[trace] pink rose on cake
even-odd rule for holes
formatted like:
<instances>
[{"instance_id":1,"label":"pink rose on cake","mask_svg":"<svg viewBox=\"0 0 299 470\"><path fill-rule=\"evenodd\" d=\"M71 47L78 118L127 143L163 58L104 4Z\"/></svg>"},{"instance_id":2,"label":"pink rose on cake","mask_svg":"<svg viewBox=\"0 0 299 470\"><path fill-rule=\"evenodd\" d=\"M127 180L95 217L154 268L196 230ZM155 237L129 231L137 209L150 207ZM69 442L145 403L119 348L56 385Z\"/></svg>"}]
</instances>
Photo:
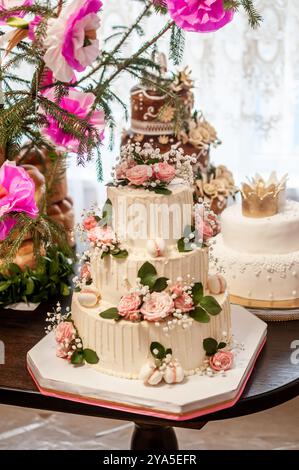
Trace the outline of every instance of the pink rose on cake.
<instances>
[{"instance_id":1,"label":"pink rose on cake","mask_svg":"<svg viewBox=\"0 0 299 470\"><path fill-rule=\"evenodd\" d=\"M219 219L215 213L213 212L209 212L206 217L207 222L209 223L213 231L213 236L215 236L220 233L221 229L221 225Z\"/></svg>"},{"instance_id":2,"label":"pink rose on cake","mask_svg":"<svg viewBox=\"0 0 299 470\"><path fill-rule=\"evenodd\" d=\"M211 368L216 371L225 371L231 369L233 362L233 353L229 351L219 351L210 357L209 363Z\"/></svg>"},{"instance_id":3,"label":"pink rose on cake","mask_svg":"<svg viewBox=\"0 0 299 470\"><path fill-rule=\"evenodd\" d=\"M91 215L87 217L86 217L83 222L84 229L88 231L96 227L97 226L97 222L95 217Z\"/></svg>"},{"instance_id":4,"label":"pink rose on cake","mask_svg":"<svg viewBox=\"0 0 299 470\"><path fill-rule=\"evenodd\" d=\"M199 238L203 240L205 242L214 236L213 231L213 229L209 221L200 217L197 222L197 226L196 227Z\"/></svg>"},{"instance_id":5,"label":"pink rose on cake","mask_svg":"<svg viewBox=\"0 0 299 470\"><path fill-rule=\"evenodd\" d=\"M75 338L76 334L76 330L72 322L63 321L65 322L60 322L55 330L55 338L58 345L56 352L57 357L66 358L68 357L68 353L71 349L71 343Z\"/></svg>"},{"instance_id":6,"label":"pink rose on cake","mask_svg":"<svg viewBox=\"0 0 299 470\"><path fill-rule=\"evenodd\" d=\"M126 171L126 177L132 185L134 185L138 186L142 185L149 180L152 176L153 172L151 167L147 165L135 165L135 166L131 168Z\"/></svg>"},{"instance_id":7,"label":"pink rose on cake","mask_svg":"<svg viewBox=\"0 0 299 470\"><path fill-rule=\"evenodd\" d=\"M172 181L174 178L176 174L175 168L167 163L168 162L161 162L157 163L153 166L154 170L154 176L159 180L162 182L168 183Z\"/></svg>"},{"instance_id":8,"label":"pink rose on cake","mask_svg":"<svg viewBox=\"0 0 299 470\"><path fill-rule=\"evenodd\" d=\"M203 32L203 33L216 31L222 28L233 19L234 13L232 9L224 10L223 0L166 0L167 6L170 14L172 18L179 27L187 31L198 32Z\"/></svg>"},{"instance_id":9,"label":"pink rose on cake","mask_svg":"<svg viewBox=\"0 0 299 470\"><path fill-rule=\"evenodd\" d=\"M128 161L124 161L118 164L115 169L115 175L118 180L126 178L126 171L134 166L136 166L136 163L132 160Z\"/></svg>"},{"instance_id":10,"label":"pink rose on cake","mask_svg":"<svg viewBox=\"0 0 299 470\"><path fill-rule=\"evenodd\" d=\"M140 296L136 293L132 293L122 297L118 306L118 312L120 316L124 317L124 319L133 321L139 319L140 306L141 302Z\"/></svg>"},{"instance_id":11,"label":"pink rose on cake","mask_svg":"<svg viewBox=\"0 0 299 470\"><path fill-rule=\"evenodd\" d=\"M110 245L114 243L116 239L115 234L112 228L109 226L103 227L97 226L89 230L89 231L87 236L89 241L93 242L94 243L99 243L103 245Z\"/></svg>"},{"instance_id":12,"label":"pink rose on cake","mask_svg":"<svg viewBox=\"0 0 299 470\"><path fill-rule=\"evenodd\" d=\"M89 281L91 279L90 264L88 263L84 263L86 264L83 264L80 271L80 275L84 280Z\"/></svg>"},{"instance_id":13,"label":"pink rose on cake","mask_svg":"<svg viewBox=\"0 0 299 470\"><path fill-rule=\"evenodd\" d=\"M167 292L163 291L164 292L154 292L149 295L148 299L145 300L140 310L143 315L145 320L150 321L158 321L170 315L174 310L174 303L172 298Z\"/></svg>"},{"instance_id":14,"label":"pink rose on cake","mask_svg":"<svg viewBox=\"0 0 299 470\"><path fill-rule=\"evenodd\" d=\"M172 287L171 291L173 295L174 293L176 297L174 300L174 305L175 309L181 310L182 313L189 312L194 307L192 298L188 293L184 291L184 287L181 283L177 283Z\"/></svg>"}]
</instances>

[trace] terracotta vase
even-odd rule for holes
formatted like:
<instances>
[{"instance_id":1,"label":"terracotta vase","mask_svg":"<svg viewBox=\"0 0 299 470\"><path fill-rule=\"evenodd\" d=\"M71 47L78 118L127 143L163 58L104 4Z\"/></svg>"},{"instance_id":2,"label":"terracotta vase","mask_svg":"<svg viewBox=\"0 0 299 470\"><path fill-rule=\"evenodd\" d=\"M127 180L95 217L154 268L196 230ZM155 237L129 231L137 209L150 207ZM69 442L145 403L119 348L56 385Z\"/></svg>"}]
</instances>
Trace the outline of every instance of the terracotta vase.
<instances>
[{"instance_id":1,"label":"terracotta vase","mask_svg":"<svg viewBox=\"0 0 299 470\"><path fill-rule=\"evenodd\" d=\"M58 170L56 168L56 162L51 156L49 151L45 146L40 148L37 147L29 142L23 147L18 160L20 164L28 164L33 165L41 171L47 180L48 186L50 186L47 196L47 213L51 218L62 225L66 231L68 241L70 246L74 246L75 244L73 232L75 220L74 218L73 203L72 199L68 194L66 171L63 167Z\"/></svg>"}]
</instances>

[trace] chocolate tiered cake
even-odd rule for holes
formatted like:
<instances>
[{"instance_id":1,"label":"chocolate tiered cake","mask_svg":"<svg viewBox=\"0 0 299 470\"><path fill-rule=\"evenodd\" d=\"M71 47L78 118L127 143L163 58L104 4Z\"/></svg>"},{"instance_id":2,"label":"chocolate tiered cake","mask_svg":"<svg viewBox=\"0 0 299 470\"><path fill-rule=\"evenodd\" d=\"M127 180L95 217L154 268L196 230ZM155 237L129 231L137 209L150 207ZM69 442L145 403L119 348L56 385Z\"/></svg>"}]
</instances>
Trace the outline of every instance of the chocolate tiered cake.
<instances>
[{"instance_id":1,"label":"chocolate tiered cake","mask_svg":"<svg viewBox=\"0 0 299 470\"><path fill-rule=\"evenodd\" d=\"M190 72L187 68L163 82L163 90L168 89L166 94L157 83L157 87L150 87L138 85L131 89L131 128L123 134L122 145L130 142L149 143L155 148L159 149L161 154L169 152L172 147L182 148L185 154L192 156L192 164L194 179L194 188L197 196L209 201L213 210L217 213L221 212L226 205L228 197L236 192L232 175L224 166L217 168L210 163L210 149L217 146L221 143L213 126L206 120L201 112L193 111L194 101L193 88L194 84L190 76Z\"/></svg>"}]
</instances>

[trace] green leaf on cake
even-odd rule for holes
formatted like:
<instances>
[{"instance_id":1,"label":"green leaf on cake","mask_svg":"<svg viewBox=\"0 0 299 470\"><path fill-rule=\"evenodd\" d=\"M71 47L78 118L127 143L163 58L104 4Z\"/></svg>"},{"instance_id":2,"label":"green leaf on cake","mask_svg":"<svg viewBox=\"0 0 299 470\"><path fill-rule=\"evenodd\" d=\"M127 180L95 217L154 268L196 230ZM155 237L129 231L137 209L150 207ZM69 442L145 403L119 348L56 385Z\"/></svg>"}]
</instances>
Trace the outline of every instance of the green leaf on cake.
<instances>
[{"instance_id":1,"label":"green leaf on cake","mask_svg":"<svg viewBox=\"0 0 299 470\"><path fill-rule=\"evenodd\" d=\"M222 349L226 347L227 343L223 342L220 342L218 345L218 349Z\"/></svg>"},{"instance_id":2,"label":"green leaf on cake","mask_svg":"<svg viewBox=\"0 0 299 470\"><path fill-rule=\"evenodd\" d=\"M101 318L108 319L112 319L117 320L121 319L121 317L118 313L118 309L114 307L113 307L104 311L99 314Z\"/></svg>"},{"instance_id":3,"label":"green leaf on cake","mask_svg":"<svg viewBox=\"0 0 299 470\"><path fill-rule=\"evenodd\" d=\"M152 189L156 194L167 195L168 195L172 194L171 190L170 190L167 188L156 187Z\"/></svg>"},{"instance_id":4,"label":"green leaf on cake","mask_svg":"<svg viewBox=\"0 0 299 470\"><path fill-rule=\"evenodd\" d=\"M99 361L99 359L95 351L87 348L83 350L83 356L85 361L90 364L97 364Z\"/></svg>"},{"instance_id":5,"label":"green leaf on cake","mask_svg":"<svg viewBox=\"0 0 299 470\"><path fill-rule=\"evenodd\" d=\"M156 279L152 288L152 290L156 292L160 292L164 291L167 287L168 286L167 281L168 283L168 278L164 277L159 277L161 278Z\"/></svg>"},{"instance_id":6,"label":"green leaf on cake","mask_svg":"<svg viewBox=\"0 0 299 470\"><path fill-rule=\"evenodd\" d=\"M192 288L192 296L194 304L196 305L200 302L203 297L203 287L202 283L198 282L194 284Z\"/></svg>"},{"instance_id":7,"label":"green leaf on cake","mask_svg":"<svg viewBox=\"0 0 299 470\"><path fill-rule=\"evenodd\" d=\"M84 360L83 350L75 350L71 357L71 363L75 365L79 365L83 364Z\"/></svg>"},{"instance_id":8,"label":"green leaf on cake","mask_svg":"<svg viewBox=\"0 0 299 470\"><path fill-rule=\"evenodd\" d=\"M155 284L157 279L157 275L151 275L151 274L146 276L142 278L141 279L141 283L146 286L148 286L150 290L153 290L153 288Z\"/></svg>"},{"instance_id":9,"label":"green leaf on cake","mask_svg":"<svg viewBox=\"0 0 299 470\"><path fill-rule=\"evenodd\" d=\"M210 317L204 309L199 306L198 305L195 309L189 312L189 316L195 320L196 321L202 323L209 323L210 321Z\"/></svg>"},{"instance_id":10,"label":"green leaf on cake","mask_svg":"<svg viewBox=\"0 0 299 470\"><path fill-rule=\"evenodd\" d=\"M112 256L118 259L124 259L128 257L128 251L124 249L125 250L120 250L119 248L117 253L111 252Z\"/></svg>"},{"instance_id":11,"label":"green leaf on cake","mask_svg":"<svg viewBox=\"0 0 299 470\"><path fill-rule=\"evenodd\" d=\"M215 298L211 296L205 296L200 299L200 306L205 310L211 315L218 315L221 311L222 310L221 307Z\"/></svg>"},{"instance_id":12,"label":"green leaf on cake","mask_svg":"<svg viewBox=\"0 0 299 470\"><path fill-rule=\"evenodd\" d=\"M189 252L194 250L191 247L191 243L185 243L184 239L186 238L184 237L180 239L179 239L177 243L177 247L179 252Z\"/></svg>"},{"instance_id":13,"label":"green leaf on cake","mask_svg":"<svg viewBox=\"0 0 299 470\"><path fill-rule=\"evenodd\" d=\"M101 255L101 259L103 259L108 256L109 256L109 252L105 251L103 251Z\"/></svg>"},{"instance_id":14,"label":"green leaf on cake","mask_svg":"<svg viewBox=\"0 0 299 470\"><path fill-rule=\"evenodd\" d=\"M147 262L145 262L140 268L138 272L138 277L142 279L150 275L157 275L157 272L155 268L151 263Z\"/></svg>"},{"instance_id":15,"label":"green leaf on cake","mask_svg":"<svg viewBox=\"0 0 299 470\"><path fill-rule=\"evenodd\" d=\"M157 359L163 359L166 355L166 351L163 345L158 342L152 342L150 346L150 350L152 355Z\"/></svg>"},{"instance_id":16,"label":"green leaf on cake","mask_svg":"<svg viewBox=\"0 0 299 470\"><path fill-rule=\"evenodd\" d=\"M203 341L203 347L205 351L207 356L211 356L215 354L216 353L218 349L218 345L217 341L213 338L205 338Z\"/></svg>"}]
</instances>

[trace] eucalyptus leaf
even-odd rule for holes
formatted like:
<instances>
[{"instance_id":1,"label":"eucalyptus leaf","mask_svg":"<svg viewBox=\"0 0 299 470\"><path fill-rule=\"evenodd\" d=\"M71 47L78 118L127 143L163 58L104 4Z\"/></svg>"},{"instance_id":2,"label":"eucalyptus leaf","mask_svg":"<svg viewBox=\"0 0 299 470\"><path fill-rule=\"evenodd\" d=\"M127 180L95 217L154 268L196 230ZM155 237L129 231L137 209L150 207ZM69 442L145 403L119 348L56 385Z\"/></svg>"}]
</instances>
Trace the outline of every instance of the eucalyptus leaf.
<instances>
[{"instance_id":1,"label":"eucalyptus leaf","mask_svg":"<svg viewBox=\"0 0 299 470\"><path fill-rule=\"evenodd\" d=\"M147 262L145 262L140 268L138 271L138 277L142 279L143 278L149 275L157 275L157 272L155 268L151 263Z\"/></svg>"},{"instance_id":2,"label":"eucalyptus leaf","mask_svg":"<svg viewBox=\"0 0 299 470\"><path fill-rule=\"evenodd\" d=\"M194 284L192 288L192 296L194 304L196 305L200 302L203 297L203 284L198 282Z\"/></svg>"},{"instance_id":3,"label":"eucalyptus leaf","mask_svg":"<svg viewBox=\"0 0 299 470\"><path fill-rule=\"evenodd\" d=\"M166 356L166 352L164 346L158 342L152 342L150 346L150 351L153 356L158 359L162 359ZM155 352L153 351L157 350L157 352Z\"/></svg>"},{"instance_id":4,"label":"eucalyptus leaf","mask_svg":"<svg viewBox=\"0 0 299 470\"><path fill-rule=\"evenodd\" d=\"M218 348L218 344L216 340L213 338L205 338L203 341L203 347L207 355L207 356L211 356L215 354L216 353Z\"/></svg>"},{"instance_id":5,"label":"eucalyptus leaf","mask_svg":"<svg viewBox=\"0 0 299 470\"><path fill-rule=\"evenodd\" d=\"M113 307L99 313L100 317L104 318L105 319L112 319L117 320L121 318L121 317L118 313L118 309Z\"/></svg>"},{"instance_id":6,"label":"eucalyptus leaf","mask_svg":"<svg viewBox=\"0 0 299 470\"><path fill-rule=\"evenodd\" d=\"M98 357L96 352L90 349L87 348L83 350L83 356L85 361L90 364L97 364L99 361L99 357Z\"/></svg>"},{"instance_id":7,"label":"eucalyptus leaf","mask_svg":"<svg viewBox=\"0 0 299 470\"><path fill-rule=\"evenodd\" d=\"M205 309L210 315L218 315L221 311L222 310L221 307L215 298L211 296L205 296L201 298L199 302L201 307Z\"/></svg>"},{"instance_id":8,"label":"eucalyptus leaf","mask_svg":"<svg viewBox=\"0 0 299 470\"><path fill-rule=\"evenodd\" d=\"M210 321L210 317L206 312L205 310L198 306L194 308L196 309L189 312L189 316L195 320L196 321L202 323L209 323Z\"/></svg>"},{"instance_id":9,"label":"eucalyptus leaf","mask_svg":"<svg viewBox=\"0 0 299 470\"><path fill-rule=\"evenodd\" d=\"M79 365L83 364L84 360L83 350L75 350L71 357L71 363L75 365Z\"/></svg>"},{"instance_id":10,"label":"eucalyptus leaf","mask_svg":"<svg viewBox=\"0 0 299 470\"><path fill-rule=\"evenodd\" d=\"M169 195L172 194L172 191L167 188L156 187L152 190L157 194L165 195Z\"/></svg>"},{"instance_id":11,"label":"eucalyptus leaf","mask_svg":"<svg viewBox=\"0 0 299 470\"><path fill-rule=\"evenodd\" d=\"M159 277L161 278L156 279L152 288L153 291L157 292L161 292L165 290L167 288L168 284L167 285L168 278L164 277Z\"/></svg>"}]
</instances>

